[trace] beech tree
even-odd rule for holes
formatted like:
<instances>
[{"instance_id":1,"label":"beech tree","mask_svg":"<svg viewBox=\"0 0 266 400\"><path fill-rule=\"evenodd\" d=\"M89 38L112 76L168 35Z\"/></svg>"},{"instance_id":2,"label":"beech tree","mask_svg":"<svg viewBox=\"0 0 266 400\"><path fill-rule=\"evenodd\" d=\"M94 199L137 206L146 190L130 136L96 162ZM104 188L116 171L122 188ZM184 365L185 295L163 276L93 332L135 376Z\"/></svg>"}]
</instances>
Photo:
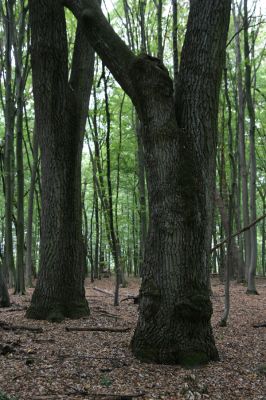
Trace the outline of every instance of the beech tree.
<instances>
[{"instance_id":1,"label":"beech tree","mask_svg":"<svg viewBox=\"0 0 266 400\"><path fill-rule=\"evenodd\" d=\"M149 230L147 235L140 293L140 315L131 345L133 352L139 359L150 362L196 364L218 359L210 322L212 310L209 294L208 254L211 232L217 126L218 101L222 69L224 64L226 41L231 5L230 0L191 0L186 35L181 57L176 96L173 96L173 83L161 60L145 54L135 56L112 28L104 16L96 0L66 0L65 4L83 25L89 41L119 83L133 101L142 124L141 139L143 144L149 201Z\"/></svg>"},{"instance_id":2,"label":"beech tree","mask_svg":"<svg viewBox=\"0 0 266 400\"><path fill-rule=\"evenodd\" d=\"M70 79L68 77L68 54L65 15L63 7L59 1L49 0L38 2L31 0L29 4L32 45L31 53L35 110L35 126L41 153L42 199L41 237L40 250L40 270L37 283L27 315L29 318L59 321L66 317L75 318L90 314L85 297L84 282L85 273L81 225L81 153L90 92L93 75L94 54L83 33L80 22L77 27Z\"/></svg>"}]
</instances>

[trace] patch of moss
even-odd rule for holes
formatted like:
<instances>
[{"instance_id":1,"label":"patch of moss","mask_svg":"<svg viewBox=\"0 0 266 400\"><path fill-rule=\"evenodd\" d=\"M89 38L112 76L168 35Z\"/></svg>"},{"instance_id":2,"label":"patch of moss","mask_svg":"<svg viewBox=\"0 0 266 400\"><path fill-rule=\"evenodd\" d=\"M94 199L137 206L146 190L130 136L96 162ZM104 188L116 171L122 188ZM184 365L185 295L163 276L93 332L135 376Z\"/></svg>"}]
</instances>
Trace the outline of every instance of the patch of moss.
<instances>
[{"instance_id":1,"label":"patch of moss","mask_svg":"<svg viewBox=\"0 0 266 400\"><path fill-rule=\"evenodd\" d=\"M263 375L266 375L266 363L258 365L257 370L257 372Z\"/></svg>"}]
</instances>

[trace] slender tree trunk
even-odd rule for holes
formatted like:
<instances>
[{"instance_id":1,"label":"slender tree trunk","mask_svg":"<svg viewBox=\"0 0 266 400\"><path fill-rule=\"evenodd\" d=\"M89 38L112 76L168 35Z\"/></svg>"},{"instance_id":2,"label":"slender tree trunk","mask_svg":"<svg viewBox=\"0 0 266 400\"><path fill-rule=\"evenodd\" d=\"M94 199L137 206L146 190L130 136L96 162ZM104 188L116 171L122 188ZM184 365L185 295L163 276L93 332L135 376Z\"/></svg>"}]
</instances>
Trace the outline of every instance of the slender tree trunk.
<instances>
[{"instance_id":1,"label":"slender tree trunk","mask_svg":"<svg viewBox=\"0 0 266 400\"><path fill-rule=\"evenodd\" d=\"M239 143L239 153L240 169L242 189L242 196L243 218L244 225L247 226L249 223L249 217L248 194L248 184L246 160L245 143L245 104L243 84L242 69L242 58L241 51L239 34L238 33L240 28L239 25L239 17L235 13L234 9L234 16L235 32L237 33L235 39L236 62L237 74L238 100L238 121ZM247 271L250 264L251 249L251 245L250 232L248 231L244 234L245 239L245 253L246 275L247 277Z\"/></svg>"},{"instance_id":2,"label":"slender tree trunk","mask_svg":"<svg viewBox=\"0 0 266 400\"><path fill-rule=\"evenodd\" d=\"M24 183L23 143L23 95L28 67L26 57L26 63L23 67L23 52L24 38L26 22L25 18L26 14L23 2L22 0L20 3L21 8L20 13L20 21L17 36L17 46L14 51L16 68L16 101L17 107L16 118L17 116L16 125L16 140L17 184L17 254L16 263L17 275L15 293L18 294L25 294L25 276L24 271L25 267L24 260Z\"/></svg>"},{"instance_id":3,"label":"slender tree trunk","mask_svg":"<svg viewBox=\"0 0 266 400\"><path fill-rule=\"evenodd\" d=\"M36 181L36 176L38 160L38 145L37 134L36 129L34 129L33 136L33 161L31 173L31 177L29 194L28 203L28 216L27 225L26 248L26 272L25 277L26 281L26 285L30 287L32 286L33 262L32 254L33 254L32 248L33 236L33 224L34 202L34 197Z\"/></svg>"},{"instance_id":4,"label":"slender tree trunk","mask_svg":"<svg viewBox=\"0 0 266 400\"><path fill-rule=\"evenodd\" d=\"M13 22L13 7L14 1L8 0L6 3L6 15L3 15L4 19L5 35L5 68L6 72L5 83L5 139L4 162L5 186L5 238L4 261L4 275L8 276L10 272L15 279L15 271L13 251L13 243L12 222L13 208L14 186L14 172L13 168L14 164L14 123L15 113L12 89L12 40L13 42L12 36L14 28Z\"/></svg>"},{"instance_id":5,"label":"slender tree trunk","mask_svg":"<svg viewBox=\"0 0 266 400\"><path fill-rule=\"evenodd\" d=\"M250 151L250 215L252 221L256 220L256 163L255 140L255 111L251 90L251 72L250 51L248 33L248 19L247 0L244 0L244 44L245 66L245 83L247 106L249 118L249 137L250 141L249 145ZM256 224L250 230L250 239L251 249L248 272L248 281L247 294L258 294L255 281L257 262L257 245Z\"/></svg>"}]
</instances>

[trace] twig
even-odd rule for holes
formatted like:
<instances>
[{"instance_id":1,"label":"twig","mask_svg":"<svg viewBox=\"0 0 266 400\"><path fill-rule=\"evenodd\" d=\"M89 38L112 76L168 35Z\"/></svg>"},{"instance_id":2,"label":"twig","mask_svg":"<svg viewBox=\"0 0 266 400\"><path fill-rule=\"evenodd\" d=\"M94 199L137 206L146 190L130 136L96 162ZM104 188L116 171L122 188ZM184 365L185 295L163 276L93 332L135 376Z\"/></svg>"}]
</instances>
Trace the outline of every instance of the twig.
<instances>
[{"instance_id":1,"label":"twig","mask_svg":"<svg viewBox=\"0 0 266 400\"><path fill-rule=\"evenodd\" d=\"M95 287L93 287L93 290L98 291L105 294L110 296L113 297L114 295L114 294L106 290Z\"/></svg>"},{"instance_id":2,"label":"twig","mask_svg":"<svg viewBox=\"0 0 266 400\"><path fill-rule=\"evenodd\" d=\"M112 327L67 327L65 328L67 332L76 331L93 331L112 332L126 332L130 330L132 328L128 327L124 328Z\"/></svg>"}]
</instances>

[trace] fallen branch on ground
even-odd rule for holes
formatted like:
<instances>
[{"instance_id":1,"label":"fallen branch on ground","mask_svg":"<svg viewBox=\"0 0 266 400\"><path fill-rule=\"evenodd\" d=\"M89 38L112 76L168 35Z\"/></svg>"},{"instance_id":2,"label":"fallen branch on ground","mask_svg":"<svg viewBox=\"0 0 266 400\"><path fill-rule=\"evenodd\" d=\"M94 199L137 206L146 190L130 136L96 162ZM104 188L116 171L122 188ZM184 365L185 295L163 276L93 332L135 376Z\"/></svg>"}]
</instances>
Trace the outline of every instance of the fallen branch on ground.
<instances>
[{"instance_id":1,"label":"fallen branch on ground","mask_svg":"<svg viewBox=\"0 0 266 400\"><path fill-rule=\"evenodd\" d=\"M39 327L21 326L12 325L7 323L3 321L0 321L0 328L3 328L1 329L9 331L14 330L24 330L36 333L43 333L43 329Z\"/></svg>"},{"instance_id":2,"label":"fallen branch on ground","mask_svg":"<svg viewBox=\"0 0 266 400\"><path fill-rule=\"evenodd\" d=\"M82 395L88 397L96 398L100 397L118 400L128 400L142 397L146 394L144 392L136 393L122 394L102 393L91 393L84 389L78 389L69 385L67 385L69 388L73 390L73 392L66 395Z\"/></svg>"},{"instance_id":3,"label":"fallen branch on ground","mask_svg":"<svg viewBox=\"0 0 266 400\"><path fill-rule=\"evenodd\" d=\"M113 297L114 295L114 294L106 290L98 288L99 287L93 287L93 290L98 291L105 294Z\"/></svg>"},{"instance_id":4,"label":"fallen branch on ground","mask_svg":"<svg viewBox=\"0 0 266 400\"><path fill-rule=\"evenodd\" d=\"M255 324L252 326L255 328L266 327L266 322L263 323Z\"/></svg>"},{"instance_id":5,"label":"fallen branch on ground","mask_svg":"<svg viewBox=\"0 0 266 400\"><path fill-rule=\"evenodd\" d=\"M124 328L112 327L67 327L65 328L67 332L76 331L93 331L112 332L126 332L130 330L132 328L128 327Z\"/></svg>"},{"instance_id":6,"label":"fallen branch on ground","mask_svg":"<svg viewBox=\"0 0 266 400\"><path fill-rule=\"evenodd\" d=\"M117 319L121 319L121 317L119 315L111 313L107 311L101 307L100 307L97 306L92 309L98 314L96 315L103 315L107 317L111 317Z\"/></svg>"},{"instance_id":7,"label":"fallen branch on ground","mask_svg":"<svg viewBox=\"0 0 266 400\"><path fill-rule=\"evenodd\" d=\"M134 300L134 304L139 304L139 295L136 296L132 295L130 296L129 296L125 298L120 301L121 302L129 300Z\"/></svg>"}]
</instances>

